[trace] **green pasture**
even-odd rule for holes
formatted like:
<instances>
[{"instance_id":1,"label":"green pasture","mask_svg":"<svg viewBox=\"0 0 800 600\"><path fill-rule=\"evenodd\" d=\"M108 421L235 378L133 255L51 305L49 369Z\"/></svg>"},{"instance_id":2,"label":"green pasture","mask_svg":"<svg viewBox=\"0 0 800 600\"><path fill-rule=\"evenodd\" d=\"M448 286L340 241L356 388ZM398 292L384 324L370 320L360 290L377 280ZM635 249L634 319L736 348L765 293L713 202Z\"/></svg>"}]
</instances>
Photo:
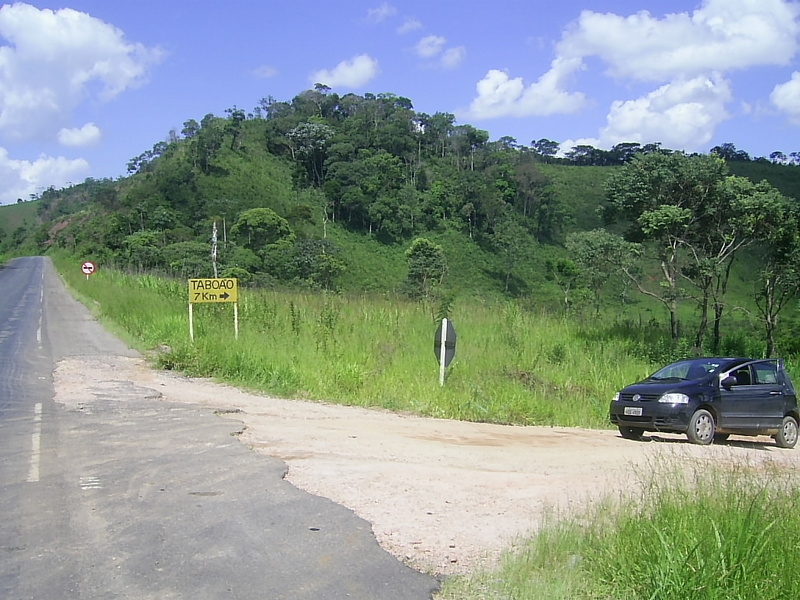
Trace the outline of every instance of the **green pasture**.
<instances>
[{"instance_id":1,"label":"green pasture","mask_svg":"<svg viewBox=\"0 0 800 600\"><path fill-rule=\"evenodd\" d=\"M87 280L73 261L56 257L55 261L70 287L102 318L140 350L148 352L156 366L198 376L214 378L262 392L294 398L382 408L434 417L505 424L607 427L607 404L618 388L647 374L652 368L637 337L623 337L616 328L591 324L583 325L563 317L527 310L517 301L483 302L476 300L453 303L447 315L455 325L458 336L455 359L447 371L446 384L441 387L433 340L442 308L379 295L336 295L241 289L238 306L239 338L234 336L234 308L232 304L194 304L194 342L190 342L187 282L133 274L101 268ZM649 337L662 335L652 327Z\"/></svg>"}]
</instances>

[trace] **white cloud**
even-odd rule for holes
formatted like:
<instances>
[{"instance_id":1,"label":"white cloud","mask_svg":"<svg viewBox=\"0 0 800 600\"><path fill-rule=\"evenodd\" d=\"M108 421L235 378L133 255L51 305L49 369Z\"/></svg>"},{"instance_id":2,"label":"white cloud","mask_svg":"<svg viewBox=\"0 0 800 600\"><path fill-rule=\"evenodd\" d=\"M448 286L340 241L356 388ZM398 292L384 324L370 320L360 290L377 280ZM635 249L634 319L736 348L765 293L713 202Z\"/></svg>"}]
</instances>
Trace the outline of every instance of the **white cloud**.
<instances>
[{"instance_id":1,"label":"white cloud","mask_svg":"<svg viewBox=\"0 0 800 600\"><path fill-rule=\"evenodd\" d=\"M728 81L717 75L710 78L702 76L687 80L676 81L665 85L639 99L613 102L608 117L608 122L600 136L600 145L610 147L621 142L634 142L647 143L659 141L666 147L697 151L705 150L718 125L730 117L725 106L732 100L732 92Z\"/></svg>"},{"instance_id":2,"label":"white cloud","mask_svg":"<svg viewBox=\"0 0 800 600\"><path fill-rule=\"evenodd\" d=\"M9 139L52 139L69 123L70 113L88 98L94 97L103 101L111 100L127 89L138 86L146 81L148 68L161 58L161 51L126 41L122 31L91 16L71 9L43 10L21 3L0 7L0 37L7 43L0 48L0 135Z\"/></svg>"},{"instance_id":3,"label":"white cloud","mask_svg":"<svg viewBox=\"0 0 800 600\"><path fill-rule=\"evenodd\" d=\"M321 83L333 87L359 88L365 85L377 76L380 71L378 61L365 54L361 54L348 61L343 61L331 70L322 70L314 72L309 78L310 83Z\"/></svg>"},{"instance_id":4,"label":"white cloud","mask_svg":"<svg viewBox=\"0 0 800 600\"><path fill-rule=\"evenodd\" d=\"M262 65L254 70L253 73L254 76L259 79L266 79L271 78L277 75L278 71L275 67L267 65Z\"/></svg>"},{"instance_id":5,"label":"white cloud","mask_svg":"<svg viewBox=\"0 0 800 600\"><path fill-rule=\"evenodd\" d=\"M447 41L445 37L434 35L429 35L422 38L414 47L414 51L418 57L429 62L425 66L435 66L447 69L453 69L460 65L466 56L466 48L462 46L446 48Z\"/></svg>"},{"instance_id":6,"label":"white cloud","mask_svg":"<svg viewBox=\"0 0 800 600\"><path fill-rule=\"evenodd\" d=\"M608 13L582 12L577 22L565 33L557 47L559 55L572 58L599 57L608 65L609 71L615 77L646 81L666 81L676 77L691 77L713 71L727 72L759 65L786 65L797 51L800 28L797 19L800 7L784 0L705 0L700 8L692 13L669 14L660 20L645 11L626 17Z\"/></svg>"},{"instance_id":7,"label":"white cloud","mask_svg":"<svg viewBox=\"0 0 800 600\"><path fill-rule=\"evenodd\" d=\"M792 75L792 79L785 83L777 85L771 93L770 97L771 103L782 112L786 114L793 123L800 125L800 72L795 71Z\"/></svg>"},{"instance_id":8,"label":"white cloud","mask_svg":"<svg viewBox=\"0 0 800 600\"><path fill-rule=\"evenodd\" d=\"M463 61L466 56L466 48L462 46L446 49L441 58L441 63L444 68L448 69L452 69L458 66Z\"/></svg>"},{"instance_id":9,"label":"white cloud","mask_svg":"<svg viewBox=\"0 0 800 600\"><path fill-rule=\"evenodd\" d=\"M422 23L418 20L413 18L406 18L402 25L397 29L397 33L404 34L421 29L423 27Z\"/></svg>"},{"instance_id":10,"label":"white cloud","mask_svg":"<svg viewBox=\"0 0 800 600\"><path fill-rule=\"evenodd\" d=\"M800 48L800 3L783 0L704 0L699 8L691 13L675 13L659 18L646 11L627 16L583 10L577 21L566 29L556 47L556 56L549 71L527 89L521 78L493 69L477 84L478 93L471 104L470 113L473 118L491 118L507 116L540 116L575 113L587 104L584 95L574 91L567 85L571 76L593 64L587 59L597 59L606 66L606 73L624 85L634 82L656 82L660 86L641 98L615 101L609 110L607 125L599 135L601 142L612 145L621 141L662 142L680 148L701 148L712 136L717 126L730 117L726 106L734 100L730 84L725 78L728 73L753 67L790 64ZM772 103L800 123L800 78L774 88Z\"/></svg>"},{"instance_id":11,"label":"white cloud","mask_svg":"<svg viewBox=\"0 0 800 600\"><path fill-rule=\"evenodd\" d=\"M59 143L65 146L78 147L88 146L96 144L102 139L102 131L93 123L86 123L82 128L63 129L59 132L58 137Z\"/></svg>"},{"instance_id":12,"label":"white cloud","mask_svg":"<svg viewBox=\"0 0 800 600\"><path fill-rule=\"evenodd\" d=\"M567 153L573 149L574 147L583 145L597 148L601 147L601 141L595 138L581 138L576 140L570 139L560 142L558 151L556 155L561 158L565 157Z\"/></svg>"},{"instance_id":13,"label":"white cloud","mask_svg":"<svg viewBox=\"0 0 800 600\"><path fill-rule=\"evenodd\" d=\"M576 112L582 108L586 101L583 93L573 93L566 91L565 80L575 70L581 67L580 61L557 59L553 61L551 70L534 83L526 87L522 78L511 78L506 72L498 70L490 70L476 86L478 95L471 104L468 113L472 119L485 119L512 116L518 117L527 116L545 116L557 114L568 114Z\"/></svg>"},{"instance_id":14,"label":"white cloud","mask_svg":"<svg viewBox=\"0 0 800 600\"><path fill-rule=\"evenodd\" d=\"M375 23L379 23L397 14L397 9L393 6L386 2L385 2L378 7L368 10L368 21Z\"/></svg>"},{"instance_id":15,"label":"white cloud","mask_svg":"<svg viewBox=\"0 0 800 600\"><path fill-rule=\"evenodd\" d=\"M28 200L31 194L37 194L50 185L61 188L71 181L83 180L89 174L89 164L83 159L70 160L62 157L54 157L40 156L36 161L16 160L9 158L6 148L0 148L0 204L9 204L15 202L19 199Z\"/></svg>"},{"instance_id":16,"label":"white cloud","mask_svg":"<svg viewBox=\"0 0 800 600\"><path fill-rule=\"evenodd\" d=\"M420 40L415 47L416 54L421 58L431 58L441 53L446 43L446 39L444 37L433 35L429 35Z\"/></svg>"}]
</instances>

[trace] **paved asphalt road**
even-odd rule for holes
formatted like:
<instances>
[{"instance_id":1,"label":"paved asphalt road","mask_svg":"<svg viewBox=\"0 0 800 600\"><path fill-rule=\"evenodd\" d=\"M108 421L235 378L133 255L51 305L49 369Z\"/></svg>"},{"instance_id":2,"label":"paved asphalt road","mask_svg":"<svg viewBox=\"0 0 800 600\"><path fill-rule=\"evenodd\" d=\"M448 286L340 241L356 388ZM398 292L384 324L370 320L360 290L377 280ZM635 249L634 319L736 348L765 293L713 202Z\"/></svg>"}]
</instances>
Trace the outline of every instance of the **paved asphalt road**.
<instances>
[{"instance_id":1,"label":"paved asphalt road","mask_svg":"<svg viewBox=\"0 0 800 600\"><path fill-rule=\"evenodd\" d=\"M340 599L430 599L439 581L407 567L378 547L369 524L334 502L302 492L283 480L285 464L253 453L237 440L230 421L200 408L160 402L158 391L141 387L131 381L116 381L104 395L88 391L85 405L68 407L54 402L53 376L55 363L68 356L136 355L97 324L85 308L70 297L47 258L23 258L0 268L0 587L0 600L64 598L135 599Z\"/></svg>"}]
</instances>

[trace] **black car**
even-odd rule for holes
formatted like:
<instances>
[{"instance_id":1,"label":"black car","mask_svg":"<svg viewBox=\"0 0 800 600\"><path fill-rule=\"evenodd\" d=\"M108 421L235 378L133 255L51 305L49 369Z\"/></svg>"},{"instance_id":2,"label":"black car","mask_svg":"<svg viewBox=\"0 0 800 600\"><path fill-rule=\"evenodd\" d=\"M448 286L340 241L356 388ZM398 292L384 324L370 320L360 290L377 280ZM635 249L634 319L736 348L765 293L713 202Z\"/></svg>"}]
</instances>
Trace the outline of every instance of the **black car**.
<instances>
[{"instance_id":1,"label":"black car","mask_svg":"<svg viewBox=\"0 0 800 600\"><path fill-rule=\"evenodd\" d=\"M644 432L662 432L685 433L692 443L706 444L727 439L730 434L745 435L771 435L780 447L793 449L798 439L798 423L800 419L795 389L781 359L763 359L707 357L682 360L664 367L641 382L628 386L616 394L610 405L610 421L617 425L622 436L628 439L640 439Z\"/></svg>"}]
</instances>

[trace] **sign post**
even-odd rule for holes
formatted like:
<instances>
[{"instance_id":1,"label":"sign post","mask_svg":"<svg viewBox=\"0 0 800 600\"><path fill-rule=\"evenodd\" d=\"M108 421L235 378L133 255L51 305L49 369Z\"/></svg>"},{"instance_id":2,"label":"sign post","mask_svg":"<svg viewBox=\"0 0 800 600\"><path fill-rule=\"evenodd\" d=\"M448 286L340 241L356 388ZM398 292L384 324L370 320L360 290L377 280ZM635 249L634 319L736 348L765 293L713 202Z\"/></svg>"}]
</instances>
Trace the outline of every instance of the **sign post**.
<instances>
[{"instance_id":1,"label":"sign post","mask_svg":"<svg viewBox=\"0 0 800 600\"><path fill-rule=\"evenodd\" d=\"M82 263L81 271L85 274L88 281L90 275L94 274L96 271L96 264L91 261L86 261Z\"/></svg>"},{"instance_id":2,"label":"sign post","mask_svg":"<svg viewBox=\"0 0 800 600\"><path fill-rule=\"evenodd\" d=\"M448 367L455 355L455 351L457 336L452 322L448 319L444 318L436 331L434 339L434 348L435 354L440 365L440 385L444 386L446 368Z\"/></svg>"},{"instance_id":3,"label":"sign post","mask_svg":"<svg viewBox=\"0 0 800 600\"><path fill-rule=\"evenodd\" d=\"M189 316L190 338L194 342L193 319L193 304L198 303L234 303L234 322L235 338L238 339L238 278L209 278L205 279L189 279Z\"/></svg>"}]
</instances>

